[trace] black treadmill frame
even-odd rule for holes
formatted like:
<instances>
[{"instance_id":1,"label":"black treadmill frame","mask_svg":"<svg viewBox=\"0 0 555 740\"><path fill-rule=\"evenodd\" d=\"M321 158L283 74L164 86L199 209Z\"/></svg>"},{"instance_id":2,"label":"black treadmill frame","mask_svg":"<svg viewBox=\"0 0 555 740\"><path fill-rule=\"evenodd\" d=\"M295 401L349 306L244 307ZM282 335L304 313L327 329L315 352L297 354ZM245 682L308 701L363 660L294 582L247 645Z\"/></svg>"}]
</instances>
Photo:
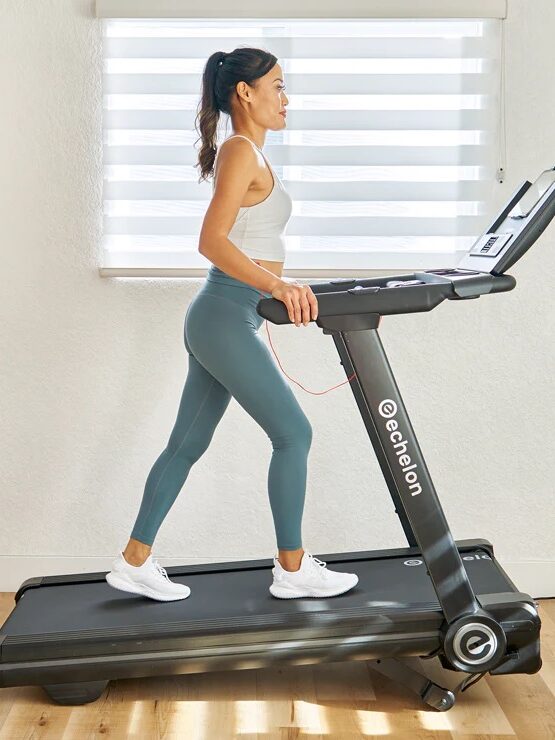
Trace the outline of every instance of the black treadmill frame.
<instances>
[{"instance_id":1,"label":"black treadmill frame","mask_svg":"<svg viewBox=\"0 0 555 740\"><path fill-rule=\"evenodd\" d=\"M183 622L148 630L109 628L88 636L78 630L49 636L49 646L40 646L40 636L12 637L0 634L0 683L17 686L31 668L34 676L26 682L42 685L53 700L78 704L97 699L110 679L238 668L273 660L291 662L287 655L296 644L306 658L298 662L367 659L373 668L418 694L427 704L441 711L452 707L457 693L486 674L466 675L454 692L440 686L405 661L439 655L443 668L455 669L441 652L445 626L465 616L489 609L512 635L513 649L490 673L539 671L539 618L530 595L520 593L494 557L492 544L485 540L454 541L377 330L382 315L370 313L360 316L319 316L318 321L325 334L332 335L354 395L409 545L405 548L323 555L330 564L352 559L423 558L441 609L427 604L408 611L393 608L393 625L368 635L368 624L385 610L377 607L362 608L355 614L342 614L342 609L327 609L319 637L296 635L284 640L284 631L310 629L309 614L249 616L240 619L240 635L224 646L217 637L234 626L215 619L204 628ZM486 551L503 575L511 592L475 595L459 552ZM441 298L464 299L479 293L511 289L516 282L508 276L485 278L472 272L461 279L468 284L473 280L474 288L453 289L452 281L430 273L425 290L441 292ZM394 417L412 465L417 466L421 491L413 496L404 478L379 406L386 400L396 405ZM272 567L271 559L168 567L170 576ZM31 578L24 582L16 594L17 603L29 589L104 580L105 572ZM353 636L346 647L340 638L357 631L357 622L361 630L358 642ZM77 645L86 643L88 655L76 658ZM188 636L199 637L199 646L187 645ZM214 639L213 649L200 643L203 639ZM11 674L8 684L2 681L2 672ZM99 653L91 654L92 639ZM494 289L490 280L502 282ZM332 632L326 637L326 623ZM64 675L64 683L56 683Z\"/></svg>"}]
</instances>

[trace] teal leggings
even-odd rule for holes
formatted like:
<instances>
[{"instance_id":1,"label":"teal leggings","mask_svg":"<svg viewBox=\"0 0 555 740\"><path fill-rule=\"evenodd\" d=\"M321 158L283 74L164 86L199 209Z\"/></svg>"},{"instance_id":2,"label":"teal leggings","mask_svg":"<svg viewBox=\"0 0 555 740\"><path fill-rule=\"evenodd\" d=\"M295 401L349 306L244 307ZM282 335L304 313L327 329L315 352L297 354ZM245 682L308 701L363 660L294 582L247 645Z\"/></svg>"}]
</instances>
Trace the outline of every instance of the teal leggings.
<instances>
[{"instance_id":1,"label":"teal leggings","mask_svg":"<svg viewBox=\"0 0 555 740\"><path fill-rule=\"evenodd\" d=\"M176 420L167 445L154 464L147 478L143 497L131 537L151 546L161 524L180 491L192 466L206 450L232 396L263 429L271 441L273 450L269 468L267 484L278 549L295 550L302 547L301 524L304 506L307 470L307 458L312 438L312 427L264 342L257 332L264 320L256 313L256 305L261 298L270 296L228 275L212 264L206 280L187 310L184 331L185 346L188 353L188 371ZM237 538L245 534L237 522Z\"/></svg>"}]
</instances>

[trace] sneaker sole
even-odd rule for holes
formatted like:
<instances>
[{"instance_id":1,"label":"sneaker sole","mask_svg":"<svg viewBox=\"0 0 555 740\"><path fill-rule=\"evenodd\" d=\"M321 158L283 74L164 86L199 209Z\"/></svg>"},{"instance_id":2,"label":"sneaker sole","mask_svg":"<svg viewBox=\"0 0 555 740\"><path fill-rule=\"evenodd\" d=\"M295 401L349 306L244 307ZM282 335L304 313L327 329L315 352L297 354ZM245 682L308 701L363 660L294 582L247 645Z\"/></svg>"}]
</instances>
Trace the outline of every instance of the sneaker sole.
<instances>
[{"instance_id":1,"label":"sneaker sole","mask_svg":"<svg viewBox=\"0 0 555 740\"><path fill-rule=\"evenodd\" d=\"M277 586L273 583L269 588L269 590L272 595L278 598L288 599L295 598L303 598L307 597L322 598L340 595L355 587L358 583L358 578L355 583L339 590L331 592L317 591L313 589L309 593L308 591L302 592L298 591L294 592L290 589Z\"/></svg>"},{"instance_id":2,"label":"sneaker sole","mask_svg":"<svg viewBox=\"0 0 555 740\"><path fill-rule=\"evenodd\" d=\"M187 594L183 595L163 595L145 586L127 581L119 576L119 575L112 572L108 572L105 577L108 584L114 588L127 592L145 596L160 601L169 601L180 600L186 598L190 595L190 588Z\"/></svg>"}]
</instances>

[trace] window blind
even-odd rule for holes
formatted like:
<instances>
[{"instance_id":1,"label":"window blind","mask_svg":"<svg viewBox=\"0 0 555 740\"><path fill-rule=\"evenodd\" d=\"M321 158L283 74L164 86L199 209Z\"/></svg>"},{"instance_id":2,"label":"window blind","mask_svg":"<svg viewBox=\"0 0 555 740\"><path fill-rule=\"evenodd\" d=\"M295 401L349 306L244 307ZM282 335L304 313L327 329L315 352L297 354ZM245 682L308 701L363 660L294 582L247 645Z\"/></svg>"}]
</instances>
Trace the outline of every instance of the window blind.
<instances>
[{"instance_id":1,"label":"window blind","mask_svg":"<svg viewBox=\"0 0 555 740\"><path fill-rule=\"evenodd\" d=\"M211 182L198 183L197 155L200 144L194 122L200 100L202 71L209 55L217 50L230 51L237 46L261 46L276 55L283 70L289 103L285 129L267 132L263 150L293 199L293 213L286 230L286 273L300 275L363 275L375 269L423 269L453 266L487 224L502 162L502 20L494 18L458 19L226 19L103 19L103 272L110 274L161 274L202 275L210 264L198 251L198 236L211 193ZM231 119L222 113L218 142L231 133Z\"/></svg>"}]
</instances>

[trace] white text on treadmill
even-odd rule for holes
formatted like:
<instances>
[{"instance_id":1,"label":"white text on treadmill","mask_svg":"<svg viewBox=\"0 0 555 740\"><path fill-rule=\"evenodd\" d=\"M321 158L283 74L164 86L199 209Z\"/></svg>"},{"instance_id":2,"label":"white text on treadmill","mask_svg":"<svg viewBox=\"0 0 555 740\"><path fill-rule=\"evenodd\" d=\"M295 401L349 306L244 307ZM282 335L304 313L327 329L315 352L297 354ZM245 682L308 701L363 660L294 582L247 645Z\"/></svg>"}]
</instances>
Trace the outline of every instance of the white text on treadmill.
<instances>
[{"instance_id":1,"label":"white text on treadmill","mask_svg":"<svg viewBox=\"0 0 555 740\"><path fill-rule=\"evenodd\" d=\"M416 471L417 465L411 461L410 457L407 453L407 441L403 439L400 431L398 431L398 424L394 417L398 410L395 402L390 399L384 399L379 405L378 409L381 416L388 420L385 425L387 430L392 433L389 435L398 458L398 461L405 476L411 495L415 496L421 493L422 489L418 481L418 477Z\"/></svg>"}]
</instances>

